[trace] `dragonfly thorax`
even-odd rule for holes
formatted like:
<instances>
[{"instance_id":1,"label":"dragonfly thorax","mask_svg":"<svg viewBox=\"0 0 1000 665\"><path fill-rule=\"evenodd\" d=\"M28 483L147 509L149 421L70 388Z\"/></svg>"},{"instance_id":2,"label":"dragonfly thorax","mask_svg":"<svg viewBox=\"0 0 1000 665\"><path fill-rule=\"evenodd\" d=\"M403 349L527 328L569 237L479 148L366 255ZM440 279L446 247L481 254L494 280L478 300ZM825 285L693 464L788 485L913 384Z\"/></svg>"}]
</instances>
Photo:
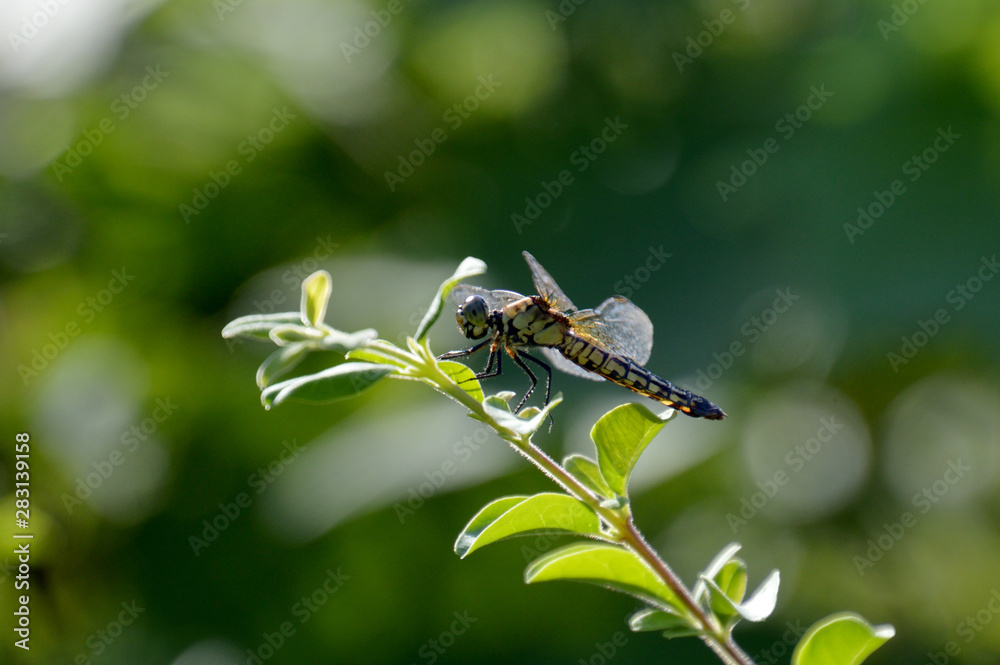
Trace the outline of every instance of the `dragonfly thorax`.
<instances>
[{"instance_id":1,"label":"dragonfly thorax","mask_svg":"<svg viewBox=\"0 0 1000 665\"><path fill-rule=\"evenodd\" d=\"M465 336L470 339L482 339L489 331L489 312L485 299L480 296L474 295L468 297L459 307L457 313L457 321L460 329Z\"/></svg>"}]
</instances>

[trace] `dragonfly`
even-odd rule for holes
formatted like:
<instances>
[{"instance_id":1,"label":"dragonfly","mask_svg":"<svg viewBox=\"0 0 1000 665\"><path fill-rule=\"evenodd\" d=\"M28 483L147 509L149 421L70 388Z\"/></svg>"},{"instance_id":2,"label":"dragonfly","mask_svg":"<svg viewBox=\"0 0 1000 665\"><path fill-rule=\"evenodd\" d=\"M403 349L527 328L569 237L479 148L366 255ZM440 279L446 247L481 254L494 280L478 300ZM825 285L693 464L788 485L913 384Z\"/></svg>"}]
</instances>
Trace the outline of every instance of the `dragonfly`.
<instances>
[{"instance_id":1,"label":"dragonfly","mask_svg":"<svg viewBox=\"0 0 1000 665\"><path fill-rule=\"evenodd\" d=\"M480 380L500 376L504 353L530 378L531 385L514 411L518 413L538 385L538 379L527 363L540 367L546 373L545 404L549 402L552 376L551 365L568 374L598 381L607 380L694 417L718 420L727 417L723 410L705 398L678 387L643 367L652 353L653 325L643 310L622 296L612 296L593 309L578 309L534 257L525 250L523 255L531 271L537 295L525 296L511 291L486 289L462 283L453 288L452 299L458 306L456 317L459 328L466 338L479 342L472 347L443 354L440 359L466 357L488 347L489 353L486 368L475 376ZM548 363L528 353L536 348Z\"/></svg>"}]
</instances>

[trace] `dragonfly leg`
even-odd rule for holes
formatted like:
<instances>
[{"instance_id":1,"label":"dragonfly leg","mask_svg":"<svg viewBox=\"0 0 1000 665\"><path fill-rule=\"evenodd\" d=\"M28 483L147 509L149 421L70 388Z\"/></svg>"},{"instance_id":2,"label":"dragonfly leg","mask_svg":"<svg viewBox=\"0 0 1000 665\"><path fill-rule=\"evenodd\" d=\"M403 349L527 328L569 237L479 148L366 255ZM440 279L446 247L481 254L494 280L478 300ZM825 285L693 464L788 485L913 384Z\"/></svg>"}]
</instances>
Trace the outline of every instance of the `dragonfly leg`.
<instances>
[{"instance_id":1,"label":"dragonfly leg","mask_svg":"<svg viewBox=\"0 0 1000 665\"><path fill-rule=\"evenodd\" d=\"M528 367L521 358L523 354L515 352L510 354L515 364L525 372L531 381L531 386L521 399L513 413L518 413L521 409L528 398L532 393L537 385L537 378Z\"/></svg>"},{"instance_id":2,"label":"dragonfly leg","mask_svg":"<svg viewBox=\"0 0 1000 665\"><path fill-rule=\"evenodd\" d=\"M487 366L481 373L476 374L475 378L480 380L495 377L501 374L502 368L502 359L499 346L499 337L493 341L491 346ZM493 368L495 362L496 366L495 371Z\"/></svg>"},{"instance_id":3,"label":"dragonfly leg","mask_svg":"<svg viewBox=\"0 0 1000 665\"><path fill-rule=\"evenodd\" d=\"M489 344L493 344L490 349L490 353L487 366L485 370L475 375L474 379L490 378L499 374L500 369L498 364L496 372L491 372L494 363L498 355L497 343L496 340L487 339L467 349L447 352L437 358L440 360L465 357L473 354ZM464 382L472 379L466 379Z\"/></svg>"},{"instance_id":4,"label":"dragonfly leg","mask_svg":"<svg viewBox=\"0 0 1000 665\"><path fill-rule=\"evenodd\" d=\"M463 357L469 356L478 351L491 342L492 340L488 339L467 349L451 351L441 355L437 358L440 360Z\"/></svg>"},{"instance_id":5,"label":"dragonfly leg","mask_svg":"<svg viewBox=\"0 0 1000 665\"><path fill-rule=\"evenodd\" d=\"M530 360L544 369L546 373L546 382L545 391L544 406L547 406L549 402L552 376L551 367L546 363L526 353L520 355L520 357L526 360Z\"/></svg>"},{"instance_id":6,"label":"dragonfly leg","mask_svg":"<svg viewBox=\"0 0 1000 665\"><path fill-rule=\"evenodd\" d=\"M552 376L551 367L546 363L526 353L520 354L521 358L530 360L543 368L546 373L546 382L544 402L543 406L548 406L550 397L550 392ZM554 425L554 420L551 411L548 415L549 427L549 433Z\"/></svg>"}]
</instances>

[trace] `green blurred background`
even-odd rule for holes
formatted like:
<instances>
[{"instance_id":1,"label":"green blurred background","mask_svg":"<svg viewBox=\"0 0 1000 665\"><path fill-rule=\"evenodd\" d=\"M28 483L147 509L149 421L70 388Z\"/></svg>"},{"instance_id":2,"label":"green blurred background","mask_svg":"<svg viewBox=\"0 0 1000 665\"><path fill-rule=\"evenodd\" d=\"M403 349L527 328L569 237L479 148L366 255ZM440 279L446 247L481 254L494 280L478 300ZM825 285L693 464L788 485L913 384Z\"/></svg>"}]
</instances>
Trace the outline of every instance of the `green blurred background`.
<instances>
[{"instance_id":1,"label":"green blurred background","mask_svg":"<svg viewBox=\"0 0 1000 665\"><path fill-rule=\"evenodd\" d=\"M227 343L218 333L236 315L296 309L300 279L319 267L334 275L329 324L350 331L372 326L396 343L414 330L437 286L467 254L490 264L482 286L532 292L521 250L531 250L581 307L621 292L650 313L657 335L650 369L719 403L730 415L723 423L675 419L641 459L633 486L637 523L688 581L728 541L742 541L753 585L776 566L783 574L778 611L766 624L740 627L738 639L759 663L787 662L795 628L842 609L897 626L897 636L870 661L994 663L1000 650L999 388L997 370L1000 280L992 280L1000 237L1000 4L986 0L611 2L444 2L13 0L0 8L0 311L2 330L0 493L4 519L13 519L14 433L32 436L32 650L12 647L13 560L4 544L2 660L30 663L561 663L716 662L700 643L628 634L623 619L636 602L583 584L522 585L523 565L555 541L510 541L460 561L451 551L454 536L482 504L499 495L552 489L545 478L428 388L388 381L352 402L262 410L253 375L268 346ZM632 396L620 388L559 375L554 386L567 397L542 445L554 455L587 450L589 428L601 413ZM435 351L459 348L464 342L447 316L431 332ZM486 388L524 390L526 379L511 371Z\"/></svg>"}]
</instances>

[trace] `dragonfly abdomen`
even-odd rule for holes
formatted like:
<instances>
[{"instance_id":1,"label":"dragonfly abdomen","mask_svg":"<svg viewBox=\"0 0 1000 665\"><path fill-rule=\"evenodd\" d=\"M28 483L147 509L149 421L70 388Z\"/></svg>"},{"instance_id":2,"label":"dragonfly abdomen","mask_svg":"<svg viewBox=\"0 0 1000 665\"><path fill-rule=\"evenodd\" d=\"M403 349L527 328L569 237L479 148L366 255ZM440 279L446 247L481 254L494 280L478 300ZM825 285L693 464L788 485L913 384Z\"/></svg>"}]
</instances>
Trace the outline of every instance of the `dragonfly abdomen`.
<instances>
[{"instance_id":1,"label":"dragonfly abdomen","mask_svg":"<svg viewBox=\"0 0 1000 665\"><path fill-rule=\"evenodd\" d=\"M586 370L596 373L613 382L679 410L688 415L710 419L722 419L726 414L716 405L702 397L678 387L658 376L626 357L601 348L569 332L563 344L559 349L564 356Z\"/></svg>"}]
</instances>

